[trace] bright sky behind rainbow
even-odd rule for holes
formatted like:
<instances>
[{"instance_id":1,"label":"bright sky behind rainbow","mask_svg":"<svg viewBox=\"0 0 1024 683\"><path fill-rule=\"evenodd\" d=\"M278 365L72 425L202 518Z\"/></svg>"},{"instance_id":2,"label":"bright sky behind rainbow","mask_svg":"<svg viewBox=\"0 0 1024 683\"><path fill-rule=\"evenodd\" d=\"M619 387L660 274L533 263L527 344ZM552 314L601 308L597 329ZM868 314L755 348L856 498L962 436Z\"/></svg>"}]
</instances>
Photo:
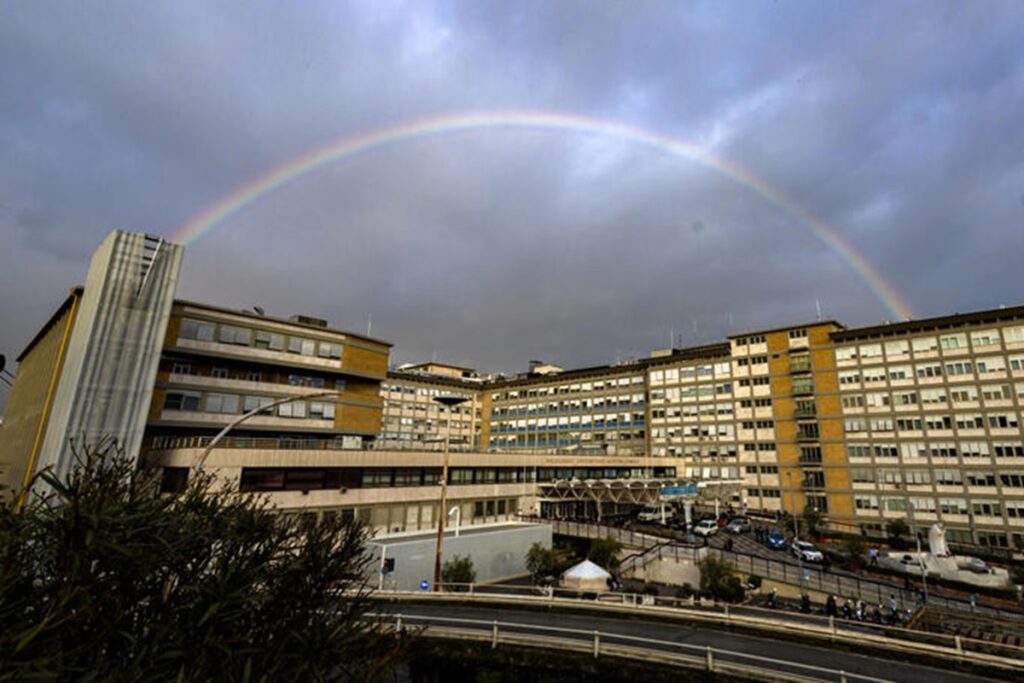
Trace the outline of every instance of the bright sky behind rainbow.
<instances>
[{"instance_id":1,"label":"bright sky behind rainbow","mask_svg":"<svg viewBox=\"0 0 1024 683\"><path fill-rule=\"evenodd\" d=\"M491 111L453 114L416 120L345 137L310 151L244 184L184 224L171 235L172 241L191 244L264 196L324 166L379 148L418 139L461 131L515 129L536 129L612 138L655 149L668 155L693 161L718 172L784 210L814 234L849 266L897 320L915 318L912 307L875 267L833 228L812 212L754 173L713 154L707 149L682 140L626 124L571 114L527 111Z\"/></svg>"}]
</instances>

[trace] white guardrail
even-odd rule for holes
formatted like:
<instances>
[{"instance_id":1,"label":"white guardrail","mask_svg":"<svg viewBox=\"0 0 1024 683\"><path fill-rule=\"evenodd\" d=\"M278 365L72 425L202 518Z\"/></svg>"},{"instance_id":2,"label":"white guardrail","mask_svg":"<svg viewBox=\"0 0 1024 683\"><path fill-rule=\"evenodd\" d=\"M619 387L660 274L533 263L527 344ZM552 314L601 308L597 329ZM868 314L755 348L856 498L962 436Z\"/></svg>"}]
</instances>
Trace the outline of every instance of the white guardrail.
<instances>
[{"instance_id":1,"label":"white guardrail","mask_svg":"<svg viewBox=\"0 0 1024 683\"><path fill-rule=\"evenodd\" d=\"M492 649L498 647L499 643L591 653L594 658L604 655L704 670L711 672L736 675L762 680L814 682L825 681L866 681L870 683L893 683L889 680L846 671L718 648L641 637L607 631L578 629L503 621L412 615L372 613L366 616L382 619L400 633L406 627L421 623L423 632L436 637L484 641L490 641ZM628 645L608 641L625 641ZM452 626L439 628L438 623Z\"/></svg>"},{"instance_id":2,"label":"white guardrail","mask_svg":"<svg viewBox=\"0 0 1024 683\"><path fill-rule=\"evenodd\" d=\"M786 633L817 640L887 650L900 654L915 654L956 662L966 662L1024 674L1024 647L946 634L917 631L900 627L861 622L754 607L722 605L696 606L688 605L685 600L627 593L579 594L575 597L564 597L568 591L521 586L446 584L441 592L413 591L373 591L372 596L382 601L403 602L460 602L512 607L558 607L634 617L640 611L652 617L766 631L774 638Z\"/></svg>"}]
</instances>

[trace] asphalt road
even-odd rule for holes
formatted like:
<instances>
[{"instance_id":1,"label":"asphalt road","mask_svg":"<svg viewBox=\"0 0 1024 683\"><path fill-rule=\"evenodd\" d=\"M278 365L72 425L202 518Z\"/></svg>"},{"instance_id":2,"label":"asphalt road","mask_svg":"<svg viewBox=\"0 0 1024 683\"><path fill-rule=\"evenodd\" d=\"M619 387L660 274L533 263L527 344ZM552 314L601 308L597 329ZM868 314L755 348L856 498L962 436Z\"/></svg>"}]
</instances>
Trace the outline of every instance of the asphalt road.
<instances>
[{"instance_id":1,"label":"asphalt road","mask_svg":"<svg viewBox=\"0 0 1024 683\"><path fill-rule=\"evenodd\" d=\"M603 643L638 644L616 639L613 634L617 634L725 650L772 659L772 663L756 662L740 657L716 654L716 661L734 661L827 679L827 674L810 672L785 664L792 662L846 671L854 681L853 673L891 681L941 683L994 680L941 668L858 654L801 643L687 625L632 619L561 613L557 614L480 605L438 605L410 603L380 607L394 613L417 618L406 621L408 625L430 623L431 618L440 617L508 622L528 625L551 626L587 631L579 637L590 640L593 629L601 631ZM478 626L487 633L492 629L489 622ZM511 631L532 632L527 628L510 628ZM547 634L551 637L571 637L567 634ZM438 623L442 625L473 628L469 626ZM651 646L669 650L672 646Z\"/></svg>"}]
</instances>

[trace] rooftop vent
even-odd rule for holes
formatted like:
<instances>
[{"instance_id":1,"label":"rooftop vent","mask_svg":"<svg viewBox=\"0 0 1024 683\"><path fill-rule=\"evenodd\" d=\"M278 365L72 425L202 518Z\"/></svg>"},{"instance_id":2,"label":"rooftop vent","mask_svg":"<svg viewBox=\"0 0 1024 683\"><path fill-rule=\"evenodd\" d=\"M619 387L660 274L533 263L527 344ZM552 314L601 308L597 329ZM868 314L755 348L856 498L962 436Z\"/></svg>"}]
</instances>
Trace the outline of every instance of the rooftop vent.
<instances>
[{"instance_id":1,"label":"rooftop vent","mask_svg":"<svg viewBox=\"0 0 1024 683\"><path fill-rule=\"evenodd\" d=\"M309 316L301 315L293 315L289 317L289 321L300 324L322 328L328 328L328 323L326 320Z\"/></svg>"}]
</instances>

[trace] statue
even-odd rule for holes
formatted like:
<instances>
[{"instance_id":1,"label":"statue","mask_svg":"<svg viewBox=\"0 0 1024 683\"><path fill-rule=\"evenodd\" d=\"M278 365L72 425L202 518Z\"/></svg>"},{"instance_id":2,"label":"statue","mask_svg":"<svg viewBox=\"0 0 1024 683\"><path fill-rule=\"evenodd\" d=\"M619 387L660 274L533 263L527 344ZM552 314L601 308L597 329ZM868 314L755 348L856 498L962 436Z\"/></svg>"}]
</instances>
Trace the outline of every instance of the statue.
<instances>
[{"instance_id":1,"label":"statue","mask_svg":"<svg viewBox=\"0 0 1024 683\"><path fill-rule=\"evenodd\" d=\"M952 555L946 542L944 525L940 523L934 523L929 529L928 536L930 552L935 557L951 557Z\"/></svg>"}]
</instances>

